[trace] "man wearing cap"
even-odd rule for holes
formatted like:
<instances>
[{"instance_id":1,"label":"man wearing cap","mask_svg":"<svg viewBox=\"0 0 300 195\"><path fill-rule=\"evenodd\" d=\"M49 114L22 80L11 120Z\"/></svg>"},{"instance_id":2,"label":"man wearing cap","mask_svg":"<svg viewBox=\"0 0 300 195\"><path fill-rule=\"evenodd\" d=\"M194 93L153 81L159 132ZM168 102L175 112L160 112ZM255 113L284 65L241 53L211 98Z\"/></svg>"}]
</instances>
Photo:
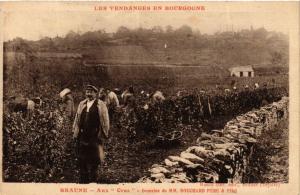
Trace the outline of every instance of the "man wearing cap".
<instances>
[{"instance_id":1,"label":"man wearing cap","mask_svg":"<svg viewBox=\"0 0 300 195\"><path fill-rule=\"evenodd\" d=\"M97 95L98 91L96 87L92 85L88 85L86 88L86 99L80 102L78 108L75 118L73 126L73 138L76 138L78 141L78 152L80 175L80 183L85 183L96 182L97 178L97 171L99 163L104 160L101 157L101 151L103 154L103 144L105 139L108 138L109 124L109 120L108 111L105 103L101 100L97 99Z\"/></svg>"}]
</instances>

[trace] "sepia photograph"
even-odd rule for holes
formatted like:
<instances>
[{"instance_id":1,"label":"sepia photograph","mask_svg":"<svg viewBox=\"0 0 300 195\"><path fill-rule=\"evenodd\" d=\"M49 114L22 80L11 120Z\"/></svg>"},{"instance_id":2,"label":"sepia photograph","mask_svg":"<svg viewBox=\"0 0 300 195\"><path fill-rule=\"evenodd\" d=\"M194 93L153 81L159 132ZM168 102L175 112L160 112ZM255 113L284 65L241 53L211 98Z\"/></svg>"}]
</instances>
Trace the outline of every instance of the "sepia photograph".
<instances>
[{"instance_id":1,"label":"sepia photograph","mask_svg":"<svg viewBox=\"0 0 300 195\"><path fill-rule=\"evenodd\" d=\"M72 183L76 184L167 183L283 184L290 183L291 172L290 109L290 101L291 85L291 66L300 66L291 62L291 23L296 9L290 10L297 3L232 3L224 4L200 2L186 3L180 2L68 2L0 2L0 10L2 18L3 56L2 77L3 87L2 110L2 183ZM202 193L200 188L179 189L181 193ZM69 187L59 192L74 192Z\"/></svg>"}]
</instances>

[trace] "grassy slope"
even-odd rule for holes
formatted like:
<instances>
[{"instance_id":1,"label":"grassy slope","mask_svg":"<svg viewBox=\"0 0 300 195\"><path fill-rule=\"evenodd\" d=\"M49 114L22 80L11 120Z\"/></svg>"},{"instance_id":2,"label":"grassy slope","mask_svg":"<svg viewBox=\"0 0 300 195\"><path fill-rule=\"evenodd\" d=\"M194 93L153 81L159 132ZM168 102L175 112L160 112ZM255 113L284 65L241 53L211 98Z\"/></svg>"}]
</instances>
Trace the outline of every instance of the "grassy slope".
<instances>
[{"instance_id":1,"label":"grassy slope","mask_svg":"<svg viewBox=\"0 0 300 195\"><path fill-rule=\"evenodd\" d=\"M289 137L288 120L286 119L280 122L275 128L269 131L262 134L256 149L255 149L252 160L250 163L250 169L246 178L246 182L255 183L288 183L289 154Z\"/></svg>"}]
</instances>

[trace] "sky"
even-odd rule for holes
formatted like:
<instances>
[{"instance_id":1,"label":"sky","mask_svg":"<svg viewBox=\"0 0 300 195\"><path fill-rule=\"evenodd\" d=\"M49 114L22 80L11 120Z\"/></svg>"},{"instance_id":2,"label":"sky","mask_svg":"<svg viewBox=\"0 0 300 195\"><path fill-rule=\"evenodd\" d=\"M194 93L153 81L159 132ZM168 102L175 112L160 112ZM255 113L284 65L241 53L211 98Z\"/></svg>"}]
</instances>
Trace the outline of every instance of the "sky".
<instances>
[{"instance_id":1,"label":"sky","mask_svg":"<svg viewBox=\"0 0 300 195\"><path fill-rule=\"evenodd\" d=\"M132 29L137 27L150 28L154 26L160 26L164 27L170 25L177 28L183 25L190 25L194 30L198 29L201 33L212 34L218 31L249 29L250 27L257 28L263 27L268 30L281 32L288 34L292 27L290 21L293 20L295 2L275 2L277 3L267 2L260 3L248 2L241 3L233 2L206 2L184 3L164 2L166 3L134 2L123 3L117 2L87 2L89 3L77 2L70 3L66 2L25 2L4 3L0 3L1 14L3 19L2 23L3 27L2 31L4 41L19 37L29 40L38 40L44 37L48 37L65 36L70 30L81 33L103 29L107 32L115 32L119 26L125 26ZM152 6L204 6L205 10L199 11L154 11ZM151 6L151 11L110 11L109 6L131 6ZM95 6L99 8L99 6L108 8L106 11L95 10Z\"/></svg>"}]
</instances>

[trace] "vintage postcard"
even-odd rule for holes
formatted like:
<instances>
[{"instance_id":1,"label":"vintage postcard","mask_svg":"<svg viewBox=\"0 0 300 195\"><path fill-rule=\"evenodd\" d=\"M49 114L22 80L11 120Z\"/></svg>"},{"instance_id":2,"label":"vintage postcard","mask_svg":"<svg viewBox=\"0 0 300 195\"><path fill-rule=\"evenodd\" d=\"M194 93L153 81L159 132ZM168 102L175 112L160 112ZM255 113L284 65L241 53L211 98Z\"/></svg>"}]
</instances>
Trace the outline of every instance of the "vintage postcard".
<instances>
[{"instance_id":1,"label":"vintage postcard","mask_svg":"<svg viewBox=\"0 0 300 195\"><path fill-rule=\"evenodd\" d=\"M299 193L299 2L210 2L202 1L186 2L178 1L152 2L148 1L48 2L0 2L1 78L1 174L0 195L62 194L288 194L295 195Z\"/></svg>"}]
</instances>

